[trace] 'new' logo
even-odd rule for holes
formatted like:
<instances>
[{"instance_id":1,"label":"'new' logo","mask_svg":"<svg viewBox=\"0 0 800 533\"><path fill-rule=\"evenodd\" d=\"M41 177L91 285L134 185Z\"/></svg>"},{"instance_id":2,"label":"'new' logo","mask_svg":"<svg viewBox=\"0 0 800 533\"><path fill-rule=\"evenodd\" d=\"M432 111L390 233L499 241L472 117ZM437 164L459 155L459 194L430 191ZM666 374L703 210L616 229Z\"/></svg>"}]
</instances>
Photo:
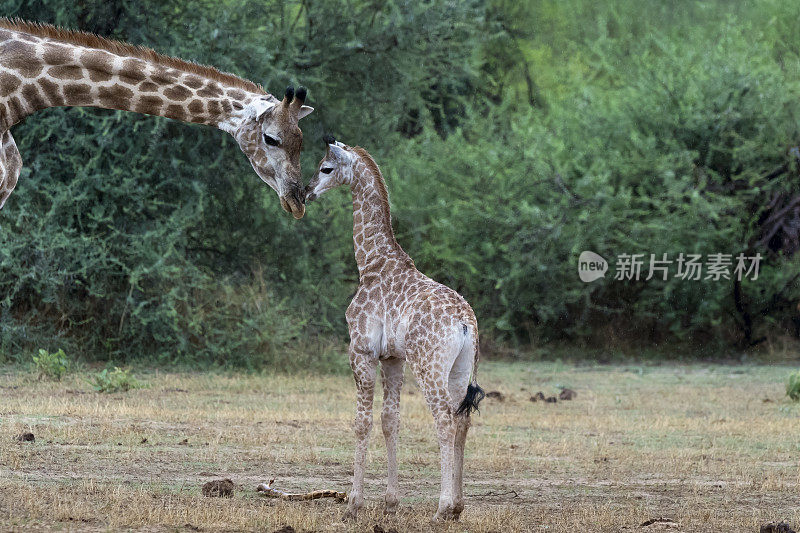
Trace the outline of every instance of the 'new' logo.
<instances>
[{"instance_id":1,"label":"'new' logo","mask_svg":"<svg viewBox=\"0 0 800 533\"><path fill-rule=\"evenodd\" d=\"M608 269L608 263L602 256L590 251L584 251L579 255L578 273L581 280L587 283L594 281L604 276Z\"/></svg>"}]
</instances>

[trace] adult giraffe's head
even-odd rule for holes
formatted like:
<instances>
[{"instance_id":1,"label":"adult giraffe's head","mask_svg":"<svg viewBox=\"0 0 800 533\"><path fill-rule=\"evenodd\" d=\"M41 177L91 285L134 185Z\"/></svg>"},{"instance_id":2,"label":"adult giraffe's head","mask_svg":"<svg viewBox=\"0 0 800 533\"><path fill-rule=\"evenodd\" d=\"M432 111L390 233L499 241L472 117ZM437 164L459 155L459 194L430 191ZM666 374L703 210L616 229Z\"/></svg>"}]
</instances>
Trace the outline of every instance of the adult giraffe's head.
<instances>
[{"instance_id":1,"label":"adult giraffe's head","mask_svg":"<svg viewBox=\"0 0 800 533\"><path fill-rule=\"evenodd\" d=\"M305 212L305 191L302 182L300 164L300 154L302 146L302 133L297 122L312 112L314 108L304 105L307 92L304 87L299 87L296 92L292 87L287 87L282 102L270 96L256 99L247 104L245 118L233 133L242 151L246 154L259 177L277 192L284 210L291 213L296 219L302 218Z\"/></svg>"}]
</instances>

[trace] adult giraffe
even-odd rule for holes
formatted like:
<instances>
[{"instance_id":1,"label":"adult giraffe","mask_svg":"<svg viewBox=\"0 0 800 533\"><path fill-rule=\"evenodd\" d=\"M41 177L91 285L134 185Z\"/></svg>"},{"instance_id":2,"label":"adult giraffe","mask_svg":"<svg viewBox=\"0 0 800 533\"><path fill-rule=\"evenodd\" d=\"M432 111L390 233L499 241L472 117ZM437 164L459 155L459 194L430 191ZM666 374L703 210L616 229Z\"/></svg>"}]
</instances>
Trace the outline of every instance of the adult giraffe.
<instances>
[{"instance_id":1,"label":"adult giraffe","mask_svg":"<svg viewBox=\"0 0 800 533\"><path fill-rule=\"evenodd\" d=\"M257 84L219 70L159 54L152 50L107 39L91 34L61 29L50 25L0 18L0 210L16 185L22 165L21 156L8 129L29 115L41 109L60 106L88 106L130 111L214 126L233 135L259 177L277 192L283 208L297 219L305 214L305 198L300 169L301 131L297 122L314 110L304 104L306 90L288 88L282 101L267 93Z\"/></svg>"}]
</instances>

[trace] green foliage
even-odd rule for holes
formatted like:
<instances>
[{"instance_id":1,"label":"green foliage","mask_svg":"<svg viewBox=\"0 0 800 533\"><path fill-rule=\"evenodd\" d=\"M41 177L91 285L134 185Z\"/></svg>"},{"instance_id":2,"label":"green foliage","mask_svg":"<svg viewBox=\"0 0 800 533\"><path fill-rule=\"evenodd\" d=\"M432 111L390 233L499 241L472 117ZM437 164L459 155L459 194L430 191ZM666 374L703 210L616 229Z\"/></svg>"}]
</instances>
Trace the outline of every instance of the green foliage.
<instances>
[{"instance_id":1,"label":"green foliage","mask_svg":"<svg viewBox=\"0 0 800 533\"><path fill-rule=\"evenodd\" d=\"M800 401L800 372L795 372L790 374L786 387L786 393L789 398L794 401Z\"/></svg>"},{"instance_id":2,"label":"green foliage","mask_svg":"<svg viewBox=\"0 0 800 533\"><path fill-rule=\"evenodd\" d=\"M484 336L525 343L558 338L601 346L627 339L641 341L692 340L709 349L741 341L744 327L753 329L749 339L792 332L800 293L800 255L758 244L769 204L778 196L800 194L796 162L787 152L800 138L800 34L792 8L778 0L748 4L670 0L591 2L583 0L380 2L267 2L252 0L87 1L74 4L0 1L4 13L96 32L222 68L259 82L276 94L290 83L308 85L315 113L303 121L306 176L321 157L323 131L371 151L387 177L397 236L422 271L460 291L475 308ZM326 371L347 368L330 337L345 338L344 310L358 282L352 251L350 193L341 190L310 206L303 221L289 218L228 136L213 129L128 113L78 108L41 111L12 129L25 161L20 183L0 215L0 360L52 342L88 359ZM577 256L590 249L612 261L620 253L763 253L760 279L743 283L738 307L730 281L580 282L576 274Z\"/></svg>"},{"instance_id":3,"label":"green foliage","mask_svg":"<svg viewBox=\"0 0 800 533\"><path fill-rule=\"evenodd\" d=\"M442 140L423 134L389 154L388 173L399 237L424 271L466 294L487 326L497 334L526 339L564 337L601 343L644 336L652 341L668 338L703 340L707 347L721 340L740 340L741 319L734 306L734 281L688 281L677 279L623 282L608 278L587 286L576 277L577 256L584 250L594 250L612 261L620 253L668 254L674 260L679 253L755 253L747 244L756 241L769 203L778 193L799 194L800 187L785 174L769 175L783 164L795 169L785 143L800 136L797 79L787 77L782 66L774 61L770 47L752 43L745 31L729 24L708 38L717 44L677 41L661 34L641 39L623 52L617 39L602 38L593 44L593 84L584 86L567 101L550 100L547 113L501 108L464 124L461 131ZM798 259L762 248L763 261L758 281L742 283L744 305L764 335L777 325L788 330L799 295Z\"/></svg>"},{"instance_id":4,"label":"green foliage","mask_svg":"<svg viewBox=\"0 0 800 533\"><path fill-rule=\"evenodd\" d=\"M135 388L141 388L142 384L131 375L128 369L122 369L118 367L114 367L113 371L109 372L109 370L105 369L92 375L91 379L88 381L97 392L104 393L126 392Z\"/></svg>"},{"instance_id":5,"label":"green foliage","mask_svg":"<svg viewBox=\"0 0 800 533\"><path fill-rule=\"evenodd\" d=\"M32 343L59 337L67 349L80 351L88 358L126 360L144 357L160 361L252 366L281 365L307 324L313 333L342 332L343 310L354 279L351 257L343 224L327 239L323 220L297 224L282 212L273 193L258 179L230 137L216 130L128 113L78 108L45 110L27 119L12 131L25 160L20 184L0 216L0 353L8 359ZM302 126L309 146L329 129L356 139L385 138L387 142L432 123L436 112L440 129L452 121L443 115L460 98L443 90L468 91L472 36L479 30L468 23L480 4L455 6L446 2L386 4L360 3L350 12L333 3L236 1L220 3L205 1L136 2L90 1L71 6L39 2L4 2L3 13L100 33L220 67L260 82L275 93L297 80L311 87L310 102L319 108ZM313 367L321 360L313 353L292 361ZM312 149L303 162L307 168L315 164L317 156Z\"/></svg>"},{"instance_id":6,"label":"green foliage","mask_svg":"<svg viewBox=\"0 0 800 533\"><path fill-rule=\"evenodd\" d=\"M59 349L57 352L51 353L44 349L39 349L38 354L31 357L40 380L43 378L60 381L64 374L68 371L70 363L63 349Z\"/></svg>"}]
</instances>

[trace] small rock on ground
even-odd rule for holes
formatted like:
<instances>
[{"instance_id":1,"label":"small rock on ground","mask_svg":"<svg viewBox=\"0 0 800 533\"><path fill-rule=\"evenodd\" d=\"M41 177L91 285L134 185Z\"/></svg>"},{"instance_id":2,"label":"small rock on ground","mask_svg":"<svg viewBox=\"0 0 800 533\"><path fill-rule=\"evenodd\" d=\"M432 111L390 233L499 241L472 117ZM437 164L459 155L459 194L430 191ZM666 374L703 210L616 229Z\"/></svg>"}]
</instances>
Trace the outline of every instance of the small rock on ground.
<instances>
[{"instance_id":1,"label":"small rock on ground","mask_svg":"<svg viewBox=\"0 0 800 533\"><path fill-rule=\"evenodd\" d=\"M760 533L796 533L787 522L780 522L778 523L772 523L766 524L761 526Z\"/></svg>"},{"instance_id":2,"label":"small rock on ground","mask_svg":"<svg viewBox=\"0 0 800 533\"><path fill-rule=\"evenodd\" d=\"M491 391L487 393L486 394L486 398L495 399L499 401L503 401L504 400L504 396L501 392L497 391Z\"/></svg>"},{"instance_id":3,"label":"small rock on ground","mask_svg":"<svg viewBox=\"0 0 800 533\"><path fill-rule=\"evenodd\" d=\"M559 397L560 400L571 400L577 397L577 393L573 390L568 388L565 388L560 392Z\"/></svg>"},{"instance_id":4,"label":"small rock on ground","mask_svg":"<svg viewBox=\"0 0 800 533\"><path fill-rule=\"evenodd\" d=\"M224 479L222 480L215 480L205 483L202 487L201 491L203 496L210 497L225 497L229 498L233 496L234 490L234 483L229 479Z\"/></svg>"},{"instance_id":5,"label":"small rock on ground","mask_svg":"<svg viewBox=\"0 0 800 533\"><path fill-rule=\"evenodd\" d=\"M35 438L33 433L29 432L25 432L16 436L15 440L21 442L35 442Z\"/></svg>"},{"instance_id":6,"label":"small rock on ground","mask_svg":"<svg viewBox=\"0 0 800 533\"><path fill-rule=\"evenodd\" d=\"M671 519L662 517L648 520L642 523L639 527L643 529L647 529L649 531L672 530L676 530L680 527L678 523Z\"/></svg>"}]
</instances>

